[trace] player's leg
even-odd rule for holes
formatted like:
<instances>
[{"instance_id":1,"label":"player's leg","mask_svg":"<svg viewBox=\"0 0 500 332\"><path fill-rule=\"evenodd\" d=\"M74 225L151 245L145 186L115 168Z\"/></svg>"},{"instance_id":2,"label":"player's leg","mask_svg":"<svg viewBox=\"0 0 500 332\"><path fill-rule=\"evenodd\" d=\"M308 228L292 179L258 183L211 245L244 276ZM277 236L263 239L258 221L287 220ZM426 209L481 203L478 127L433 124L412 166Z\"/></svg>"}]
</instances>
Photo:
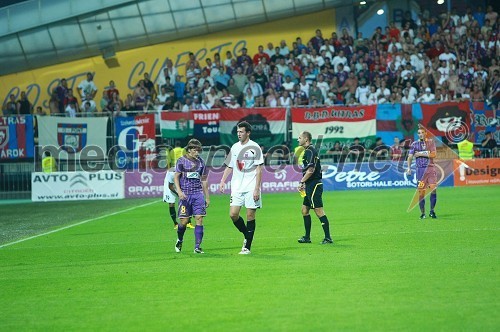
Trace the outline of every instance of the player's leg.
<instances>
[{"instance_id":1,"label":"player's leg","mask_svg":"<svg viewBox=\"0 0 500 332\"><path fill-rule=\"evenodd\" d=\"M245 237L246 239L246 232L247 234L246 226L244 220L240 216L241 207L244 205L244 195L241 193L233 193L235 194L231 194L230 203L230 217L234 225Z\"/></svg>"},{"instance_id":2,"label":"player's leg","mask_svg":"<svg viewBox=\"0 0 500 332\"><path fill-rule=\"evenodd\" d=\"M261 207L261 198L256 202L253 197L253 192L246 192L245 195L245 203L247 222L246 227L247 231L246 236L246 240L243 247L250 250L255 232L256 224L256 210Z\"/></svg>"},{"instance_id":3,"label":"player's leg","mask_svg":"<svg viewBox=\"0 0 500 332\"><path fill-rule=\"evenodd\" d=\"M324 211L322 199L323 187L322 183L318 182L315 186L311 195L311 201L316 215L319 219L321 223L324 233L324 238L321 244L328 244L333 242L331 238L329 225L329 221Z\"/></svg>"},{"instance_id":4,"label":"player's leg","mask_svg":"<svg viewBox=\"0 0 500 332\"><path fill-rule=\"evenodd\" d=\"M177 220L177 217L175 209L175 203L169 203L169 213L172 220L174 224L174 225L176 229L178 224Z\"/></svg>"},{"instance_id":5,"label":"player's leg","mask_svg":"<svg viewBox=\"0 0 500 332\"><path fill-rule=\"evenodd\" d=\"M310 209L310 205L309 201L307 197L304 197L304 201L303 203L301 212L302 212L303 219L305 231L305 235L297 240L300 243L311 243L310 237L311 227L312 221L311 223Z\"/></svg>"},{"instance_id":6,"label":"player's leg","mask_svg":"<svg viewBox=\"0 0 500 332\"><path fill-rule=\"evenodd\" d=\"M425 203L426 183L425 174L425 170L426 169L417 167L416 173L417 179L417 186L419 202L419 207L421 212L420 219L425 219Z\"/></svg>"},{"instance_id":7,"label":"player's leg","mask_svg":"<svg viewBox=\"0 0 500 332\"><path fill-rule=\"evenodd\" d=\"M195 245L194 252L199 254L204 253L200 246L203 238L204 233L203 218L206 214L206 206L205 199L203 193L199 193L192 196L192 213L194 217L196 224L194 231L195 235Z\"/></svg>"},{"instance_id":8,"label":"player's leg","mask_svg":"<svg viewBox=\"0 0 500 332\"><path fill-rule=\"evenodd\" d=\"M438 218L437 217L434 210L437 200L437 185L435 184L429 184L429 189L431 190L430 199L430 211L429 216L434 219Z\"/></svg>"},{"instance_id":9,"label":"player's leg","mask_svg":"<svg viewBox=\"0 0 500 332\"><path fill-rule=\"evenodd\" d=\"M189 221L191 214L191 212L190 199L188 195L188 198L184 200L180 200L179 203L179 207L178 212L179 222L177 230L178 238L175 247L176 252L181 252L183 239L186 230L186 226Z\"/></svg>"}]
</instances>

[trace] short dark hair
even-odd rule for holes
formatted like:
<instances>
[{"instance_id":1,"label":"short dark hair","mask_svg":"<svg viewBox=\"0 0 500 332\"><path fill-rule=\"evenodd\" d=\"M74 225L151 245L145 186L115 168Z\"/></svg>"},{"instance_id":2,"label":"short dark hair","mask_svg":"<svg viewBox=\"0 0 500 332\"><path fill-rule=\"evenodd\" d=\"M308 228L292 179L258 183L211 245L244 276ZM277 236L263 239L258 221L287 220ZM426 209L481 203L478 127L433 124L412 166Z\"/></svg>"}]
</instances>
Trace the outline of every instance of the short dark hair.
<instances>
[{"instance_id":1,"label":"short dark hair","mask_svg":"<svg viewBox=\"0 0 500 332\"><path fill-rule=\"evenodd\" d=\"M302 134L302 135L306 137L309 142L313 141L312 140L312 135L311 133L307 131L303 131Z\"/></svg>"},{"instance_id":2,"label":"short dark hair","mask_svg":"<svg viewBox=\"0 0 500 332\"><path fill-rule=\"evenodd\" d=\"M189 151L191 149L196 149L200 150L202 149L202 145L200 141L194 138L189 140L186 147L186 151Z\"/></svg>"},{"instance_id":3,"label":"short dark hair","mask_svg":"<svg viewBox=\"0 0 500 332\"><path fill-rule=\"evenodd\" d=\"M246 133L247 132L251 132L252 130L252 126L247 121L243 121L237 124L237 128L245 128Z\"/></svg>"}]
</instances>

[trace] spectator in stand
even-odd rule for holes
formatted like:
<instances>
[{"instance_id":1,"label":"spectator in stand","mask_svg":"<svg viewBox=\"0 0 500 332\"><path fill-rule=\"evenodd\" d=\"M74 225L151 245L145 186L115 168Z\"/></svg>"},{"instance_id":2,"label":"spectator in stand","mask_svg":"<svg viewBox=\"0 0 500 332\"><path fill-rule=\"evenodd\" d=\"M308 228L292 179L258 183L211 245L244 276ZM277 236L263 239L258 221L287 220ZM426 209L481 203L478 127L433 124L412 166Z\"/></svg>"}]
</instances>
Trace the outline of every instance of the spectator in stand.
<instances>
[{"instance_id":1,"label":"spectator in stand","mask_svg":"<svg viewBox=\"0 0 500 332\"><path fill-rule=\"evenodd\" d=\"M475 102L479 102L484 101L484 95L482 91L479 87L478 85L474 85L473 88L473 90L470 95L471 99L471 101Z\"/></svg>"},{"instance_id":2,"label":"spectator in stand","mask_svg":"<svg viewBox=\"0 0 500 332\"><path fill-rule=\"evenodd\" d=\"M248 108L253 108L255 105L255 97L252 92L252 90L251 88L247 88L244 90L245 92L243 99L243 107Z\"/></svg>"},{"instance_id":3,"label":"spectator in stand","mask_svg":"<svg viewBox=\"0 0 500 332\"><path fill-rule=\"evenodd\" d=\"M20 97L20 98L17 102L17 114L20 115L28 115L33 113L33 106L31 102L28 99L25 91L22 91Z\"/></svg>"},{"instance_id":4,"label":"spectator in stand","mask_svg":"<svg viewBox=\"0 0 500 332\"><path fill-rule=\"evenodd\" d=\"M287 57L289 55L290 51L287 45L285 40L281 40L280 45L280 49L279 54L285 57Z\"/></svg>"},{"instance_id":5,"label":"spectator in stand","mask_svg":"<svg viewBox=\"0 0 500 332\"><path fill-rule=\"evenodd\" d=\"M278 103L279 106L284 107L291 107L293 103L288 90L284 90L279 98Z\"/></svg>"},{"instance_id":6,"label":"spectator in stand","mask_svg":"<svg viewBox=\"0 0 500 332\"><path fill-rule=\"evenodd\" d=\"M55 92L57 96L58 104L58 111L54 112L54 108L50 110L50 114L56 114L58 113L63 114L65 109L65 105L64 102L67 96L68 88L67 84L67 80L63 77L60 81L59 85L56 87Z\"/></svg>"},{"instance_id":7,"label":"spectator in stand","mask_svg":"<svg viewBox=\"0 0 500 332\"><path fill-rule=\"evenodd\" d=\"M427 87L426 89L425 87L425 92L422 96L417 99L418 102L422 102L427 103L436 101L435 100L435 95L431 93L431 88Z\"/></svg>"},{"instance_id":8,"label":"spectator in stand","mask_svg":"<svg viewBox=\"0 0 500 332\"><path fill-rule=\"evenodd\" d=\"M272 43L269 42L267 45L267 49L263 52L266 53L269 57L270 59L275 53L275 49Z\"/></svg>"},{"instance_id":9,"label":"spectator in stand","mask_svg":"<svg viewBox=\"0 0 500 332\"><path fill-rule=\"evenodd\" d=\"M263 95L263 90L260 84L256 82L255 76L251 76L250 79L250 80L247 85L243 88L243 91L247 91L247 89L250 89L254 97L258 97Z\"/></svg>"},{"instance_id":10,"label":"spectator in stand","mask_svg":"<svg viewBox=\"0 0 500 332\"><path fill-rule=\"evenodd\" d=\"M237 62L238 66L243 66L244 62L247 61L248 61L249 64L252 63L252 59L250 57L247 53L247 48L242 48L241 53L241 55L237 57Z\"/></svg>"},{"instance_id":11,"label":"spectator in stand","mask_svg":"<svg viewBox=\"0 0 500 332\"><path fill-rule=\"evenodd\" d=\"M230 109L237 109L241 108L241 105L237 102L236 98L233 97L227 105L226 103L226 107Z\"/></svg>"},{"instance_id":12,"label":"spectator in stand","mask_svg":"<svg viewBox=\"0 0 500 332\"><path fill-rule=\"evenodd\" d=\"M359 166L359 163L363 160L364 156L365 150L364 144L360 142L360 140L357 136L349 148L349 152L348 153L350 157L351 162L356 162ZM357 169L360 167L358 166L355 168Z\"/></svg>"},{"instance_id":13,"label":"spectator in stand","mask_svg":"<svg viewBox=\"0 0 500 332\"><path fill-rule=\"evenodd\" d=\"M5 116L9 116L17 114L17 103L15 99L15 95L10 93L8 101L5 102L2 108L4 117Z\"/></svg>"},{"instance_id":14,"label":"spectator in stand","mask_svg":"<svg viewBox=\"0 0 500 332\"><path fill-rule=\"evenodd\" d=\"M270 56L266 53L264 51L264 47L261 45L258 46L258 51L253 57L253 63L255 66L261 63L261 59L264 58L266 58L268 63L269 61L270 63Z\"/></svg>"},{"instance_id":15,"label":"spectator in stand","mask_svg":"<svg viewBox=\"0 0 500 332\"><path fill-rule=\"evenodd\" d=\"M403 153L402 144L401 146L400 140L398 137L394 137L393 145L390 148L390 152L391 160L399 162L399 161L404 160Z\"/></svg>"},{"instance_id":16,"label":"spectator in stand","mask_svg":"<svg viewBox=\"0 0 500 332\"><path fill-rule=\"evenodd\" d=\"M485 131L485 139L483 139L481 143L482 151L482 155L484 158L488 158L497 156L497 143L491 132L487 131L486 133Z\"/></svg>"},{"instance_id":17,"label":"spectator in stand","mask_svg":"<svg viewBox=\"0 0 500 332\"><path fill-rule=\"evenodd\" d=\"M93 80L93 74L89 72L88 71L86 78L86 79L82 80L78 86L77 88L81 97L84 98L88 94L92 95L92 99L96 97L95 96L97 92L97 88Z\"/></svg>"},{"instance_id":18,"label":"spectator in stand","mask_svg":"<svg viewBox=\"0 0 500 332\"><path fill-rule=\"evenodd\" d=\"M317 29L315 33L315 36L310 39L312 46L315 50L319 52L320 49L323 44L323 40L322 31L319 29Z\"/></svg>"},{"instance_id":19,"label":"spectator in stand","mask_svg":"<svg viewBox=\"0 0 500 332\"><path fill-rule=\"evenodd\" d=\"M56 91L54 91L51 95L51 97L49 101L49 114L51 115L62 114L65 112L60 112L59 106L60 104L64 105L64 101L60 102L58 98L58 95Z\"/></svg>"},{"instance_id":20,"label":"spectator in stand","mask_svg":"<svg viewBox=\"0 0 500 332\"><path fill-rule=\"evenodd\" d=\"M267 96L265 99L265 106L268 107L277 107L278 105L278 98L277 98L275 90L273 88L269 88L268 91Z\"/></svg>"},{"instance_id":21,"label":"spectator in stand","mask_svg":"<svg viewBox=\"0 0 500 332\"><path fill-rule=\"evenodd\" d=\"M79 110L77 110L77 103L74 101L70 101L65 110L66 117L71 117L73 118L77 116L77 113L79 113Z\"/></svg>"},{"instance_id":22,"label":"spectator in stand","mask_svg":"<svg viewBox=\"0 0 500 332\"><path fill-rule=\"evenodd\" d=\"M255 68L255 70L252 76L255 80L260 86L263 92L264 91L265 91L268 86L268 77L264 74L261 66L259 65L258 64Z\"/></svg>"},{"instance_id":23,"label":"spectator in stand","mask_svg":"<svg viewBox=\"0 0 500 332\"><path fill-rule=\"evenodd\" d=\"M215 75L213 79L217 90L221 91L227 87L229 83L229 81L231 77L225 71L224 67L217 64L215 68L218 70L216 75Z\"/></svg>"},{"instance_id":24,"label":"spectator in stand","mask_svg":"<svg viewBox=\"0 0 500 332\"><path fill-rule=\"evenodd\" d=\"M157 91L154 84L150 79L150 77L148 73L144 73L144 77L143 82L144 80L144 87L149 91L149 95L152 97L149 99L153 100L156 99L157 93Z\"/></svg>"}]
</instances>

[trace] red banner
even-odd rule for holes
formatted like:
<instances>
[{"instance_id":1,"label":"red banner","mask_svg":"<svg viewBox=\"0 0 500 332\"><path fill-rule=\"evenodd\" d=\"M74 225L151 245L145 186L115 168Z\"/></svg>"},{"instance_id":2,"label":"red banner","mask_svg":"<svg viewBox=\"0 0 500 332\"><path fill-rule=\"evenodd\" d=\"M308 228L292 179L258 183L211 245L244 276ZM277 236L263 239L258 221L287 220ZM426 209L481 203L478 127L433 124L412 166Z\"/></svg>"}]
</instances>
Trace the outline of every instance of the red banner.
<instances>
[{"instance_id":1,"label":"red banner","mask_svg":"<svg viewBox=\"0 0 500 332\"><path fill-rule=\"evenodd\" d=\"M471 113L469 103L470 102L465 101L461 102L445 102L437 104L421 104L423 118L422 121L423 126L436 136L446 136L449 141L462 141L465 135L471 132Z\"/></svg>"}]
</instances>

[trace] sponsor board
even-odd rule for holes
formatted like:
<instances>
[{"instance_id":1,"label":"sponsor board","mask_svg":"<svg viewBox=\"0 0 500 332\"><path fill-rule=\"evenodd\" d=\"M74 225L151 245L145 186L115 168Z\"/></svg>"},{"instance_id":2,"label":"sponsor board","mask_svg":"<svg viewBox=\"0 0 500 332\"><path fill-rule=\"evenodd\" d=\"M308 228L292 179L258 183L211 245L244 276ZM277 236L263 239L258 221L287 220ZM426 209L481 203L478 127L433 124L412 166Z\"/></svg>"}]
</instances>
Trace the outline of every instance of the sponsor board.
<instances>
[{"instance_id":1,"label":"sponsor board","mask_svg":"<svg viewBox=\"0 0 500 332\"><path fill-rule=\"evenodd\" d=\"M486 158L482 159L467 160L462 162L458 160L454 160L454 186L467 186L490 185L500 185L500 158Z\"/></svg>"},{"instance_id":2,"label":"sponsor board","mask_svg":"<svg viewBox=\"0 0 500 332\"><path fill-rule=\"evenodd\" d=\"M95 200L108 199L120 199L124 198L124 174L119 172L109 171L101 171L97 172L56 172L50 173L36 172L32 173L32 201L41 201L45 202L52 201Z\"/></svg>"},{"instance_id":3,"label":"sponsor board","mask_svg":"<svg viewBox=\"0 0 500 332\"><path fill-rule=\"evenodd\" d=\"M163 197L165 172L152 171L150 172L142 171L144 172L127 172L125 175L125 198L133 198L156 197Z\"/></svg>"},{"instance_id":4,"label":"sponsor board","mask_svg":"<svg viewBox=\"0 0 500 332\"><path fill-rule=\"evenodd\" d=\"M324 190L377 189L414 188L417 184L416 173L413 168L412 175L407 175L398 163L388 162L378 162L374 163L366 163L359 165L355 163L349 163L334 165L323 165L323 182ZM439 186L453 186L452 165L452 160L436 161L436 167Z\"/></svg>"},{"instance_id":5,"label":"sponsor board","mask_svg":"<svg viewBox=\"0 0 500 332\"><path fill-rule=\"evenodd\" d=\"M300 180L302 177L301 173L297 172L292 165L278 167L276 165L274 169L270 169L269 166L263 168L262 179L261 192L265 193L296 192ZM208 171L209 190L210 194L219 194L219 184L222 177L222 172L215 172L209 168ZM229 194L231 188L231 176L226 180L225 193Z\"/></svg>"}]
</instances>

